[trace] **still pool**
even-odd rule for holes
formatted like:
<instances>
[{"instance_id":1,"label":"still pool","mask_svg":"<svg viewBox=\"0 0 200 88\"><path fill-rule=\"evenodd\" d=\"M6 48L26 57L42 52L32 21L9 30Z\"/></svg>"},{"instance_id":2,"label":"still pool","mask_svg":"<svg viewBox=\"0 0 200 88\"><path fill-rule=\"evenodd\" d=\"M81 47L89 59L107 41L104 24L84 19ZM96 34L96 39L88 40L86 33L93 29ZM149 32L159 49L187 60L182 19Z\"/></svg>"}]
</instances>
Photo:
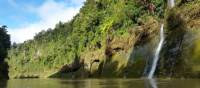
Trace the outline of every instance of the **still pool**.
<instances>
[{"instance_id":1,"label":"still pool","mask_svg":"<svg viewBox=\"0 0 200 88\"><path fill-rule=\"evenodd\" d=\"M0 88L200 88L200 79L91 79L75 80L57 79L13 79L5 81L1 80L0 83Z\"/></svg>"}]
</instances>

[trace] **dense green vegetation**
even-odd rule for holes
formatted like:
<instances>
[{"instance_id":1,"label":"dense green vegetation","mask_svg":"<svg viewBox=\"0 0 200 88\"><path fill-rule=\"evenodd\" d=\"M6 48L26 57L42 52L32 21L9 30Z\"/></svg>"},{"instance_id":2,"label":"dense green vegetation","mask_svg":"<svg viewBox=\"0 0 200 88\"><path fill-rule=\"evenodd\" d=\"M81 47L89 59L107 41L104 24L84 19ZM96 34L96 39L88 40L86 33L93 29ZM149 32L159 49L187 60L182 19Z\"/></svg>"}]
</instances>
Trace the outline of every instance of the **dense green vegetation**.
<instances>
[{"instance_id":1,"label":"dense green vegetation","mask_svg":"<svg viewBox=\"0 0 200 88\"><path fill-rule=\"evenodd\" d=\"M199 15L199 0L188 2L182 2L181 0L177 0L176 8L172 9L167 8L166 4L166 0L87 0L84 4L79 13L70 21L65 23L59 22L54 29L49 29L46 31L42 31L35 36L33 40L29 40L13 46L9 52L8 58L9 70L9 75L11 78L18 77L51 77L60 75L59 70L64 66L73 62L78 55L79 59L84 60L85 67L77 72L76 74L80 76L80 73L85 73L90 75L88 76L99 77L99 76L106 77L141 77L148 73L149 64L151 63L152 57L159 38L160 23L165 23L166 41L162 51L158 68L157 75L161 77L181 77L186 75L191 76L198 76L199 68L194 66L199 64L193 61L198 61L199 55L197 52L199 51L199 41L194 41L192 40L190 48L193 49L186 48L190 45L184 41L188 41L195 36L188 36L193 34L195 29L197 38L198 31ZM101 61L92 65L91 66L92 61L97 59ZM187 70L196 73L194 74L188 74ZM193 56L192 59L185 59L190 57L191 52ZM183 52L185 48L187 52ZM66 73L68 78L69 73Z\"/></svg>"},{"instance_id":2,"label":"dense green vegetation","mask_svg":"<svg viewBox=\"0 0 200 88\"><path fill-rule=\"evenodd\" d=\"M132 28L138 25L141 25L145 20L147 16L152 16L158 18L163 16L163 1L157 0L148 1L134 0L87 0L84 5L81 9L79 13L69 22L65 23L59 22L54 29L48 29L47 31L43 31L39 33L35 36L33 40L26 41L22 44L18 44L17 47L12 47L9 53L10 76L16 77L25 76L38 76L45 77L50 75L55 72L64 65L72 62L76 54L80 56L85 52L93 50L101 50L105 51L106 47L107 47L106 42L108 36L130 36L129 31L131 30L135 31ZM152 13L149 9L148 5L152 3L156 7Z\"/></svg>"}]
</instances>

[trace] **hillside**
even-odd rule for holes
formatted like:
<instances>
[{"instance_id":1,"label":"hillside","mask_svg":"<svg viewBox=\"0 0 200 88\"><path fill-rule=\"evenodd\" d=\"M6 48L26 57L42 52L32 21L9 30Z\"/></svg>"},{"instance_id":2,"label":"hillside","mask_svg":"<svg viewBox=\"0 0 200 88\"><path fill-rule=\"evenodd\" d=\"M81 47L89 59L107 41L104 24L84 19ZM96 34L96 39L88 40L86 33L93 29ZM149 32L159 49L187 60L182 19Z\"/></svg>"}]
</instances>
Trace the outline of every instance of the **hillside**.
<instances>
[{"instance_id":1,"label":"hillside","mask_svg":"<svg viewBox=\"0 0 200 88\"><path fill-rule=\"evenodd\" d=\"M146 75L149 71L148 69L153 57L154 51L159 41L159 31L161 23L165 24L165 28L166 39L162 50L158 68L156 72L157 76L164 77L185 77L186 73L190 77L198 77L199 71L197 67L199 64L197 63L199 58L198 51L198 39L191 40L193 38L198 37L199 14L200 10L199 7L200 1L184 2L177 1L176 7L172 9L166 8L166 2L159 0L150 0L152 1L144 0L87 0L84 5L80 10L80 12L70 21L66 23L58 23L55 28L40 32L35 36L33 40L30 40L12 47L13 48L9 51L8 62L10 67L9 70L9 75L11 78L36 77L99 77L140 77ZM67 69L75 65L67 65L75 62L77 60L84 63L84 67L75 72L62 71L62 69L68 70Z\"/></svg>"}]
</instances>

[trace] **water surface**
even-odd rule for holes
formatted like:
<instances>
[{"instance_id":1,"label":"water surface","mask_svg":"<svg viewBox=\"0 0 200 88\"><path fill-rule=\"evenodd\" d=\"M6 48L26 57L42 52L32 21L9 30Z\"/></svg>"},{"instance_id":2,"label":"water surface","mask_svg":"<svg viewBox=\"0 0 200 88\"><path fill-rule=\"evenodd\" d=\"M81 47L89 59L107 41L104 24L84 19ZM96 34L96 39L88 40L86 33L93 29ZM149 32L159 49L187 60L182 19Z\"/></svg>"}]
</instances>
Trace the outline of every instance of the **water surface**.
<instances>
[{"instance_id":1,"label":"water surface","mask_svg":"<svg viewBox=\"0 0 200 88\"><path fill-rule=\"evenodd\" d=\"M200 88L200 80L198 79L186 79L182 80L178 79L154 79L150 80L144 79L93 79L77 80L73 80L55 79L10 79L12 80L4 81L0 80L0 88Z\"/></svg>"}]
</instances>

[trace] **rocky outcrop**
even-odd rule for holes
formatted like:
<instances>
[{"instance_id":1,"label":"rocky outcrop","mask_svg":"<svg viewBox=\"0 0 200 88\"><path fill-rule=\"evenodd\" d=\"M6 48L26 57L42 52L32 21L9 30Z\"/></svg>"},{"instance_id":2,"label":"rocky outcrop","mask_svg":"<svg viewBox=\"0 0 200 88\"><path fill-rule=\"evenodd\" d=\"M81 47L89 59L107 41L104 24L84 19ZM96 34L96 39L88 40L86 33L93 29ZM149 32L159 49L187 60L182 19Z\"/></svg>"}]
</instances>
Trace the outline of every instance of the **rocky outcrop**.
<instances>
[{"instance_id":1,"label":"rocky outcrop","mask_svg":"<svg viewBox=\"0 0 200 88\"><path fill-rule=\"evenodd\" d=\"M82 61L80 61L75 59L73 63L69 64L67 64L63 66L62 67L59 71L59 72L64 73L76 72L78 70L82 67L83 67L84 63L83 59Z\"/></svg>"}]
</instances>

